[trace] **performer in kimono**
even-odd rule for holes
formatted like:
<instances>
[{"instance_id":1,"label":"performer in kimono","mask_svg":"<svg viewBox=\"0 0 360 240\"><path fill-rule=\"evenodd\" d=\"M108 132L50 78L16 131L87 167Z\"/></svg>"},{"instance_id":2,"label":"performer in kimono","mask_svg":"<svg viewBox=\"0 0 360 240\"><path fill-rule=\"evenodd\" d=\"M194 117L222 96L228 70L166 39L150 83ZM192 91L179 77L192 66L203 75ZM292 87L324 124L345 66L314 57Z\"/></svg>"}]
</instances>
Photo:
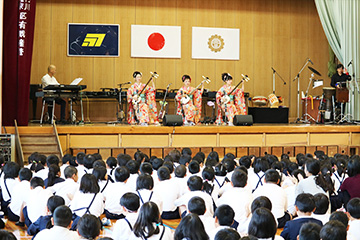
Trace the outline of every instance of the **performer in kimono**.
<instances>
[{"instance_id":1,"label":"performer in kimono","mask_svg":"<svg viewBox=\"0 0 360 240\"><path fill-rule=\"evenodd\" d=\"M148 124L152 124L159 125L155 96L156 90L154 80L152 79L150 84L145 87L145 84L141 83L142 77L142 73L138 71L134 71L133 76L135 83L127 90L127 100L129 105L128 112L128 124L139 124L143 126L147 126ZM148 86L151 84L153 86ZM141 90L143 92L140 94Z\"/></svg>"},{"instance_id":2,"label":"performer in kimono","mask_svg":"<svg viewBox=\"0 0 360 240\"><path fill-rule=\"evenodd\" d=\"M201 115L202 95L204 89L204 85L202 83L202 87L201 90L195 89L196 88L190 86L191 82L191 77L188 75L183 75L182 80L183 83L185 84L179 89L175 98L177 102L177 115L182 115L183 117L184 125L189 125L191 126L196 124L199 123ZM182 97L189 97L189 101L187 103L181 102Z\"/></svg>"},{"instance_id":3,"label":"performer in kimono","mask_svg":"<svg viewBox=\"0 0 360 240\"><path fill-rule=\"evenodd\" d=\"M226 83L219 90L216 95L216 102L218 106L218 111L217 124L222 124L224 122L230 126L233 126L233 120L235 115L246 115L247 113L244 95L244 84L242 84L242 87L235 89L230 95L230 92L235 88L232 84L232 76L228 73L222 73L222 80ZM229 98L230 100L229 102L225 103L225 98ZM225 119L222 118L224 113Z\"/></svg>"}]
</instances>

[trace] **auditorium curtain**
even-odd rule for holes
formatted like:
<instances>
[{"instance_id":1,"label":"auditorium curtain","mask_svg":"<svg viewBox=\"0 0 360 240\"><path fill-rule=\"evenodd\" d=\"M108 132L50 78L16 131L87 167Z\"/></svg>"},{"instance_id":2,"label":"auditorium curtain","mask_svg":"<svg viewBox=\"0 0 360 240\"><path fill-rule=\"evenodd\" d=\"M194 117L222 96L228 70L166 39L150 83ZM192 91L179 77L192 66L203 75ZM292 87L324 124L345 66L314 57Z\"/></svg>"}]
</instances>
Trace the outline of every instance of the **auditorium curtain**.
<instances>
[{"instance_id":1,"label":"auditorium curtain","mask_svg":"<svg viewBox=\"0 0 360 240\"><path fill-rule=\"evenodd\" d=\"M360 61L360 37L359 30L360 16L359 18L360 10L360 1L354 0L345 1L343 0L315 0L316 7L326 36L331 47L339 61L348 69L351 75L355 74L356 81L359 81ZM356 88L351 88L350 91L354 91L355 95L355 98L350 99L352 112L354 116L353 117L358 120L360 119L360 98ZM348 66L351 60L353 64Z\"/></svg>"},{"instance_id":2,"label":"auditorium curtain","mask_svg":"<svg viewBox=\"0 0 360 240\"><path fill-rule=\"evenodd\" d=\"M3 28L3 57L2 104L2 108L3 126L14 125L14 120L16 119L19 125L28 125L29 97L30 77L34 31L36 0L5 0L4 3Z\"/></svg>"}]
</instances>

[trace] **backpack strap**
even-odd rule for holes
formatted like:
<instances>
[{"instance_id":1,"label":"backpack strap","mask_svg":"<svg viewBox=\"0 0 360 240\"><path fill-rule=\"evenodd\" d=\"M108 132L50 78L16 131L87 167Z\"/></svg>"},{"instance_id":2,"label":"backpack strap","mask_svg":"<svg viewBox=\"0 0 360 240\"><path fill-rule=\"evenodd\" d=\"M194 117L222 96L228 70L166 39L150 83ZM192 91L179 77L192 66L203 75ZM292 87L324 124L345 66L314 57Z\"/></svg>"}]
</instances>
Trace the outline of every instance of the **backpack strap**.
<instances>
[{"instance_id":1,"label":"backpack strap","mask_svg":"<svg viewBox=\"0 0 360 240\"><path fill-rule=\"evenodd\" d=\"M10 199L11 199L11 196L10 192L6 183L6 179L4 179L4 184Z\"/></svg>"},{"instance_id":2,"label":"backpack strap","mask_svg":"<svg viewBox=\"0 0 360 240\"><path fill-rule=\"evenodd\" d=\"M105 185L101 191L102 194L104 190L105 190L109 183L110 179L110 178L109 176Z\"/></svg>"},{"instance_id":3,"label":"backpack strap","mask_svg":"<svg viewBox=\"0 0 360 240\"><path fill-rule=\"evenodd\" d=\"M86 209L86 210L85 214L89 213L90 215L90 211L89 210L93 203L97 195L97 193L95 193L94 196L91 201L88 207L84 207L73 210L73 212L74 212Z\"/></svg>"},{"instance_id":4,"label":"backpack strap","mask_svg":"<svg viewBox=\"0 0 360 240\"><path fill-rule=\"evenodd\" d=\"M128 224L131 231L133 231L133 228L130 223L128 219L125 217L124 219L127 223Z\"/></svg>"}]
</instances>

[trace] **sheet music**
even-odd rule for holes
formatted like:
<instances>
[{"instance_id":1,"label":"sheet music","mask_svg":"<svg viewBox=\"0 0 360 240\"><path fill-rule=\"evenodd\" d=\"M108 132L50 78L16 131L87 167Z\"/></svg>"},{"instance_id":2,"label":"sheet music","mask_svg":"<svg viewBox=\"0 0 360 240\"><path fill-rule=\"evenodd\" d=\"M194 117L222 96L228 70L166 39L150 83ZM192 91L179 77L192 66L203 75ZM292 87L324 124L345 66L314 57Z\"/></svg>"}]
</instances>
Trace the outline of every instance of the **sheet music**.
<instances>
[{"instance_id":1,"label":"sheet music","mask_svg":"<svg viewBox=\"0 0 360 240\"><path fill-rule=\"evenodd\" d=\"M77 78L73 80L70 84L71 85L77 85L84 79L82 78Z\"/></svg>"}]
</instances>

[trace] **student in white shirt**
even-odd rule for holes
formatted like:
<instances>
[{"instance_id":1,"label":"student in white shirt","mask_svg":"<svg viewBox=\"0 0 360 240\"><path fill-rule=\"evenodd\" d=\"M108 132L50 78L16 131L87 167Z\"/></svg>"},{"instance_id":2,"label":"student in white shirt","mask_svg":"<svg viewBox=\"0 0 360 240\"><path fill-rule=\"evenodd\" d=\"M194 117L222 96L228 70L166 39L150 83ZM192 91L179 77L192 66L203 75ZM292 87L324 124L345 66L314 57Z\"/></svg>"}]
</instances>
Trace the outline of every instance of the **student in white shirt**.
<instances>
[{"instance_id":1,"label":"student in white shirt","mask_svg":"<svg viewBox=\"0 0 360 240\"><path fill-rule=\"evenodd\" d=\"M140 165L139 170L140 174L147 174L151 176L152 176L154 183L155 186L159 181L157 174L157 173L154 174L155 170L154 172L151 164L147 162L144 162Z\"/></svg>"},{"instance_id":2,"label":"student in white shirt","mask_svg":"<svg viewBox=\"0 0 360 240\"><path fill-rule=\"evenodd\" d=\"M12 200L9 206L8 207L8 220L16 222L19 221L20 215L23 209L24 205L24 199L26 199L27 198L30 191L30 181L32 177L32 173L30 169L26 168L22 168L19 172L19 177L20 183L16 185L13 189Z\"/></svg>"},{"instance_id":3,"label":"student in white shirt","mask_svg":"<svg viewBox=\"0 0 360 240\"><path fill-rule=\"evenodd\" d=\"M334 170L334 171L331 177L334 183L334 187L335 193L336 195L338 193L342 184L345 180L345 179L349 177L347 173L346 172L346 163L344 159L340 158L339 157L336 161L335 165L333 166Z\"/></svg>"},{"instance_id":4,"label":"student in white shirt","mask_svg":"<svg viewBox=\"0 0 360 240\"><path fill-rule=\"evenodd\" d=\"M219 196L219 191L220 189L217 183L215 183L215 173L214 168L206 166L202 171L202 177L204 181L204 184L203 189L209 194L210 194L214 202L215 202L218 200Z\"/></svg>"},{"instance_id":5,"label":"student in white shirt","mask_svg":"<svg viewBox=\"0 0 360 240\"><path fill-rule=\"evenodd\" d=\"M48 73L42 77L41 81L43 90L46 86L52 85L60 85L54 76L56 72L56 67L53 65L49 65L48 68ZM60 105L61 107L61 116L60 121L65 121L66 102L65 100L59 97L58 97L56 98L55 99L55 103ZM49 104L48 106L48 113L51 120L52 117L52 108Z\"/></svg>"},{"instance_id":6,"label":"student in white shirt","mask_svg":"<svg viewBox=\"0 0 360 240\"><path fill-rule=\"evenodd\" d=\"M130 175L130 176L127 182L127 186L133 191L136 191L136 182L139 175L139 165L136 161L132 160L131 160L126 163L126 167L129 169Z\"/></svg>"},{"instance_id":7,"label":"student in white shirt","mask_svg":"<svg viewBox=\"0 0 360 240\"><path fill-rule=\"evenodd\" d=\"M110 176L110 180L113 184L115 181L115 170L117 167L117 162L116 158L115 158L111 156L107 158L106 162L107 174L109 178Z\"/></svg>"},{"instance_id":8,"label":"student in white shirt","mask_svg":"<svg viewBox=\"0 0 360 240\"><path fill-rule=\"evenodd\" d=\"M234 218L236 222L238 222L239 226L243 226L250 214L250 206L253 199L251 192L247 189L245 187L247 183L247 176L245 172L237 168L232 175L231 184L234 187L227 191L216 201L216 205L219 206L225 204L229 205L233 209L235 213L235 217Z\"/></svg>"},{"instance_id":9,"label":"student in white shirt","mask_svg":"<svg viewBox=\"0 0 360 240\"><path fill-rule=\"evenodd\" d=\"M66 167L71 165L70 163L74 164L75 163L74 158L71 154L65 154L62 159L62 165L60 166L61 176L65 176L64 171Z\"/></svg>"},{"instance_id":10,"label":"student in white shirt","mask_svg":"<svg viewBox=\"0 0 360 240\"><path fill-rule=\"evenodd\" d=\"M325 225L329 220L330 214L327 213L329 208L329 203L330 205L329 199L325 194L319 193L314 195L314 199L316 207L314 213L313 211L312 217L321 221L322 221L323 225Z\"/></svg>"},{"instance_id":11,"label":"student in white shirt","mask_svg":"<svg viewBox=\"0 0 360 240\"><path fill-rule=\"evenodd\" d=\"M34 174L34 177L39 177L43 179L45 181L48 177L49 169L48 169L50 165L54 164L58 166L60 161L58 157L59 156L53 155L49 155L46 159L46 164L43 169L39 171Z\"/></svg>"},{"instance_id":12,"label":"student in white shirt","mask_svg":"<svg viewBox=\"0 0 360 240\"><path fill-rule=\"evenodd\" d=\"M112 238L115 240L120 240L127 239L132 235L132 231L135 223L138 217L138 210L140 207L140 200L138 196L138 195L128 192L130 193L126 193L121 197L120 202L120 204L123 209L123 214L124 212L125 217L120 219L115 222L113 229Z\"/></svg>"},{"instance_id":13,"label":"student in white shirt","mask_svg":"<svg viewBox=\"0 0 360 240\"><path fill-rule=\"evenodd\" d=\"M200 164L196 161L192 160L189 164L188 167L190 177L191 176L195 176L193 175L201 177L200 166Z\"/></svg>"},{"instance_id":14,"label":"student in white shirt","mask_svg":"<svg viewBox=\"0 0 360 240\"><path fill-rule=\"evenodd\" d=\"M56 208L53 215L52 221L54 226L50 229L45 229L38 233L34 239L35 240L49 240L47 239L56 240L61 240L65 239L68 240L76 240L80 239L78 233L74 231L70 231L69 228L71 224L72 217L72 213L70 209L66 206L63 205Z\"/></svg>"},{"instance_id":15,"label":"student in white shirt","mask_svg":"<svg viewBox=\"0 0 360 240\"><path fill-rule=\"evenodd\" d=\"M19 174L20 168L19 164L18 164L14 162L7 162L3 168L3 172L4 178L1 179L0 183L1 191L2 189L1 196L2 194L1 201L1 208L3 212L7 215L7 210L10 203L11 202L14 188L19 184L18 176Z\"/></svg>"},{"instance_id":16,"label":"student in white shirt","mask_svg":"<svg viewBox=\"0 0 360 240\"><path fill-rule=\"evenodd\" d=\"M211 216L204 215L206 211L205 201L202 198L198 197L194 197L190 199L188 203L188 207L189 213L197 214L202 222L204 226L206 232L208 233L214 229L215 229L215 219Z\"/></svg>"},{"instance_id":17,"label":"student in white shirt","mask_svg":"<svg viewBox=\"0 0 360 240\"><path fill-rule=\"evenodd\" d=\"M94 240L95 239L100 235L101 227L101 223L99 219L95 216L91 214L84 214L79 220L78 224L77 231L81 238L82 239Z\"/></svg>"},{"instance_id":18,"label":"student in white shirt","mask_svg":"<svg viewBox=\"0 0 360 240\"><path fill-rule=\"evenodd\" d=\"M231 228L231 227L234 223L234 219L235 213L232 208L228 205L225 205L225 204L218 207L215 212L215 226L217 227L208 233L209 237L210 240L214 240L217 233L219 231L226 228ZM235 231L237 227L238 226L234 226Z\"/></svg>"},{"instance_id":19,"label":"student in white shirt","mask_svg":"<svg viewBox=\"0 0 360 240\"><path fill-rule=\"evenodd\" d=\"M221 189L227 182L231 182L230 181L226 176L227 173L226 170L225 166L221 163L218 163L215 167L215 181L218 186Z\"/></svg>"},{"instance_id":20,"label":"student in white shirt","mask_svg":"<svg viewBox=\"0 0 360 240\"><path fill-rule=\"evenodd\" d=\"M60 196L65 200L65 205L69 205L73 198L75 194L79 189L79 184L77 183L78 179L78 173L76 168L70 165L65 168L64 173L65 177L65 181L54 185L53 186L48 188L49 190L53 192L53 194Z\"/></svg>"},{"instance_id":21,"label":"student in white shirt","mask_svg":"<svg viewBox=\"0 0 360 240\"><path fill-rule=\"evenodd\" d=\"M164 161L160 158L154 158L151 162L151 163L153 170L153 174L152 174L154 181L154 186L156 186L159 182L159 180L157 176L158 176L157 172L159 168L163 165Z\"/></svg>"},{"instance_id":22,"label":"student in white shirt","mask_svg":"<svg viewBox=\"0 0 360 240\"><path fill-rule=\"evenodd\" d=\"M103 193L107 188L108 187L112 184L109 177L107 175L107 171L105 167L101 166L97 166L93 168L93 172L92 173L96 178L98 182L100 188L100 192ZM101 159L100 161L102 161Z\"/></svg>"},{"instance_id":23,"label":"student in white shirt","mask_svg":"<svg viewBox=\"0 0 360 240\"><path fill-rule=\"evenodd\" d=\"M126 183L129 177L130 176L129 171L126 167L122 166L115 169L114 174L115 172L115 180L116 182L109 185L103 193L105 198L105 214L108 219L119 219L124 217L123 213L125 212L119 203L123 195L129 192L132 192L130 188L126 185Z\"/></svg>"},{"instance_id":24,"label":"student in white shirt","mask_svg":"<svg viewBox=\"0 0 360 240\"><path fill-rule=\"evenodd\" d=\"M175 231L174 238L174 239L178 240L185 239L208 240L209 238L206 232L203 224L201 220L197 214L190 213L183 218L178 226Z\"/></svg>"},{"instance_id":25,"label":"student in white shirt","mask_svg":"<svg viewBox=\"0 0 360 240\"><path fill-rule=\"evenodd\" d=\"M175 200L179 198L180 196L180 189L176 187L175 183L171 178L169 169L163 166L158 169L157 174L158 174L158 178L160 181L154 188L154 193L158 195L161 200L163 204L163 210L161 214L162 219L178 219L180 218L179 211L178 207L174 204Z\"/></svg>"},{"instance_id":26,"label":"student in white shirt","mask_svg":"<svg viewBox=\"0 0 360 240\"><path fill-rule=\"evenodd\" d=\"M186 193L175 201L174 204L179 207L181 214L181 216L186 215L187 205L190 199L193 197L197 196L202 198L205 202L206 207L207 211L206 211L205 215L212 216L213 216L214 212L213 207L213 201L210 195L202 191L203 187L203 182L201 178L197 176L192 176L188 179L187 184L190 191Z\"/></svg>"},{"instance_id":27,"label":"student in white shirt","mask_svg":"<svg viewBox=\"0 0 360 240\"><path fill-rule=\"evenodd\" d=\"M30 182L30 185L31 189L29 193L28 198L24 201L26 201L26 206L23 211L26 226L28 227L34 222L41 216L44 216L48 214L47 207L47 203L49 198L53 195L51 191L45 188L43 179L42 179L38 177L33 177ZM19 218L22 219L22 217Z\"/></svg>"},{"instance_id":28,"label":"student in white shirt","mask_svg":"<svg viewBox=\"0 0 360 240\"><path fill-rule=\"evenodd\" d=\"M76 229L77 223L80 217L87 213L92 214L99 218L104 211L104 197L102 193L100 193L100 189L98 184L94 175L90 174L85 174L81 179L79 191L75 193L75 196L70 204L70 208L76 216L75 220L73 222L71 229Z\"/></svg>"},{"instance_id":29,"label":"student in white shirt","mask_svg":"<svg viewBox=\"0 0 360 240\"><path fill-rule=\"evenodd\" d=\"M184 165L180 165L176 167L174 172L175 174L175 176L173 180L175 182L174 184L178 187L180 192L180 196L184 195L185 193L189 192L189 190L187 186L187 181L188 179L186 173L187 171L185 166Z\"/></svg>"},{"instance_id":30,"label":"student in white shirt","mask_svg":"<svg viewBox=\"0 0 360 240\"><path fill-rule=\"evenodd\" d=\"M136 187L136 192L138 195L140 199L140 206L141 206L145 203L151 201L157 204L159 210L161 214L163 210L163 203L161 197L159 196L157 192L153 191L154 183L153 184L153 179L150 175L146 174L142 175L138 175L140 176L137 178Z\"/></svg>"},{"instance_id":31,"label":"student in white shirt","mask_svg":"<svg viewBox=\"0 0 360 240\"><path fill-rule=\"evenodd\" d=\"M44 182L46 188L49 187L53 186L57 184L66 181L61 177L61 173L59 165L53 164L48 167L48 178L45 179Z\"/></svg>"},{"instance_id":32,"label":"student in white shirt","mask_svg":"<svg viewBox=\"0 0 360 240\"><path fill-rule=\"evenodd\" d=\"M287 195L284 189L283 189L278 185L280 182L280 175L275 169L270 169L265 172L265 184L257 188L257 189L254 193L255 198L259 196L265 196L271 200L272 206L272 212L275 218L278 222L278 227L282 229L287 221L291 220L290 214L286 212L287 210Z\"/></svg>"},{"instance_id":33,"label":"student in white shirt","mask_svg":"<svg viewBox=\"0 0 360 240\"><path fill-rule=\"evenodd\" d=\"M156 203L149 201L151 202L146 202L140 207L139 215L134 225L133 229L133 233L129 239L133 240L137 239L158 240L173 240L173 234L170 229L170 228L166 226L161 223L160 212L158 207Z\"/></svg>"},{"instance_id":34,"label":"student in white shirt","mask_svg":"<svg viewBox=\"0 0 360 240\"><path fill-rule=\"evenodd\" d=\"M83 160L83 164L85 168L84 169L85 173L91 174L93 169L93 166L96 160L94 156L90 154L88 154L84 156Z\"/></svg>"},{"instance_id":35,"label":"student in white shirt","mask_svg":"<svg viewBox=\"0 0 360 240\"><path fill-rule=\"evenodd\" d=\"M232 155L228 156L225 156L222 162L224 165L226 169L227 174L226 176L230 181L232 176L232 175L235 169L236 165L235 160L234 162L233 157L235 158L235 156L230 156Z\"/></svg>"},{"instance_id":36,"label":"student in white shirt","mask_svg":"<svg viewBox=\"0 0 360 240\"><path fill-rule=\"evenodd\" d=\"M81 152L80 152L78 153L77 153L76 157L76 161L78 165L76 168L77 168L78 172L78 183L80 183L82 176L86 174L87 172L84 166L84 161L85 153Z\"/></svg>"},{"instance_id":37,"label":"student in white shirt","mask_svg":"<svg viewBox=\"0 0 360 240\"><path fill-rule=\"evenodd\" d=\"M253 214L250 222L248 231L249 235L251 235L258 238L259 239L279 240L283 240L283 238L277 235L276 236L277 228L277 227L275 219L271 211L265 208L261 207L261 208L256 209Z\"/></svg>"},{"instance_id":38,"label":"student in white shirt","mask_svg":"<svg viewBox=\"0 0 360 240\"><path fill-rule=\"evenodd\" d=\"M349 227L348 233L355 237L358 236L359 238L360 234L360 199L358 198L354 198L350 200L347 205L347 209L350 216Z\"/></svg>"},{"instance_id":39,"label":"student in white shirt","mask_svg":"<svg viewBox=\"0 0 360 240\"><path fill-rule=\"evenodd\" d=\"M256 158L253 163L254 174L249 174L248 177L248 183L252 188L252 192L253 192L259 187L263 185L265 181L265 173L270 167L268 161L263 157L258 157L260 158Z\"/></svg>"}]
</instances>

